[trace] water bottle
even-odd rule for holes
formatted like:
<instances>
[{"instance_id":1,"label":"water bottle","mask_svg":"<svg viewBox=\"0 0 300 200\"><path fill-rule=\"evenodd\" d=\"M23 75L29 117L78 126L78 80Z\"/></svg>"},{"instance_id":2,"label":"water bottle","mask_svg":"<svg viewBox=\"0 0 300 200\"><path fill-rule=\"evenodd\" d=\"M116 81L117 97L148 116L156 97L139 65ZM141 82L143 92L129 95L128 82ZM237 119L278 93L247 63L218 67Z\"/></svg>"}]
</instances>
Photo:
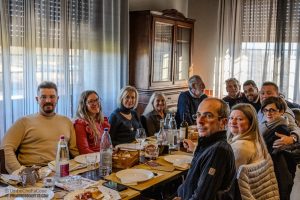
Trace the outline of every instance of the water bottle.
<instances>
[{"instance_id":1,"label":"water bottle","mask_svg":"<svg viewBox=\"0 0 300 200\"><path fill-rule=\"evenodd\" d=\"M177 146L177 125L175 119L174 114L172 114L169 122L169 128L167 136L169 144L169 148L171 149L175 149Z\"/></svg>"},{"instance_id":2,"label":"water bottle","mask_svg":"<svg viewBox=\"0 0 300 200\"><path fill-rule=\"evenodd\" d=\"M108 128L104 128L104 132L101 139L100 146L100 163L99 172L101 177L104 177L108 175L112 172L112 150L113 152L112 144L110 136L108 132Z\"/></svg>"},{"instance_id":3,"label":"water bottle","mask_svg":"<svg viewBox=\"0 0 300 200\"><path fill-rule=\"evenodd\" d=\"M171 113L167 113L164 121L164 129L169 129L169 124L171 117Z\"/></svg>"},{"instance_id":4,"label":"water bottle","mask_svg":"<svg viewBox=\"0 0 300 200\"><path fill-rule=\"evenodd\" d=\"M63 134L61 137L60 135L60 139L57 146L56 163L56 177L59 178L64 177L69 175L69 152L67 143L65 140L65 138Z\"/></svg>"}]
</instances>

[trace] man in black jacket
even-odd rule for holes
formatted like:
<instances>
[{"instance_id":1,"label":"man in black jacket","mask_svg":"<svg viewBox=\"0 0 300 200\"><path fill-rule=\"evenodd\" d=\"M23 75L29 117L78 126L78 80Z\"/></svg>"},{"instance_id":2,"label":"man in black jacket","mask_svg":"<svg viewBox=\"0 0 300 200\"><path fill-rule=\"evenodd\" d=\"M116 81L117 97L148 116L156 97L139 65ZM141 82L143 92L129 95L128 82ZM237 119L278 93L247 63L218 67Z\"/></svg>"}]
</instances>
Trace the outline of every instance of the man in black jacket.
<instances>
[{"instance_id":1,"label":"man in black jacket","mask_svg":"<svg viewBox=\"0 0 300 200\"><path fill-rule=\"evenodd\" d=\"M195 115L199 135L198 144L194 152L194 157L193 159L185 181L178 189L178 195L177 199L213 200L218 199L228 199L228 193L233 183L236 171L235 166L235 161L233 152L231 146L227 143L225 127L227 123L227 119L229 114L229 109L227 104L222 100L215 98L206 98L201 102ZM188 142L188 149L194 149L192 143Z\"/></svg>"}]
</instances>

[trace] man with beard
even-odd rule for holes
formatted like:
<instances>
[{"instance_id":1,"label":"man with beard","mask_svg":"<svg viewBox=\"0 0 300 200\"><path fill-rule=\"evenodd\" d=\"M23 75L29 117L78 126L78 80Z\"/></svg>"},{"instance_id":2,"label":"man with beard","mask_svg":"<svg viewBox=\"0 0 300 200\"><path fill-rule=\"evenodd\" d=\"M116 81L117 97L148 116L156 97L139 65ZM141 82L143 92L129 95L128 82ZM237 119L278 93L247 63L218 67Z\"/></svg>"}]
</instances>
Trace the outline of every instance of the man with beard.
<instances>
[{"instance_id":1,"label":"man with beard","mask_svg":"<svg viewBox=\"0 0 300 200\"><path fill-rule=\"evenodd\" d=\"M260 101L258 88L256 84L253 80L248 80L244 82L243 86L244 96L243 101L244 103L248 103L252 105L256 110L257 112L259 111L261 107L261 103Z\"/></svg>"},{"instance_id":2,"label":"man with beard","mask_svg":"<svg viewBox=\"0 0 300 200\"><path fill-rule=\"evenodd\" d=\"M195 124L195 120L193 120L192 115L194 115L196 112L199 105L203 100L203 99L207 98L207 95L203 93L204 89L205 89L205 85L202 80L200 76L196 75L193 75L193 76L189 78L188 84L189 86L189 90L184 92L181 92L178 99L177 110L176 116L175 117L178 128L180 124L183 120L183 117L189 125L193 125Z\"/></svg>"},{"instance_id":3,"label":"man with beard","mask_svg":"<svg viewBox=\"0 0 300 200\"><path fill-rule=\"evenodd\" d=\"M66 117L55 113L55 108L59 98L57 94L57 87L55 83L47 81L43 81L38 87L36 100L39 106L39 112L35 114L29 115L21 118L14 123L7 132L4 138L2 147L4 147L6 170L10 173L18 169L22 166L30 166L35 165L42 166L47 165L48 162L55 160L57 144L61 135L64 135L69 147L69 150L72 156L78 155L78 151L76 145L76 137L72 122Z\"/></svg>"}]
</instances>

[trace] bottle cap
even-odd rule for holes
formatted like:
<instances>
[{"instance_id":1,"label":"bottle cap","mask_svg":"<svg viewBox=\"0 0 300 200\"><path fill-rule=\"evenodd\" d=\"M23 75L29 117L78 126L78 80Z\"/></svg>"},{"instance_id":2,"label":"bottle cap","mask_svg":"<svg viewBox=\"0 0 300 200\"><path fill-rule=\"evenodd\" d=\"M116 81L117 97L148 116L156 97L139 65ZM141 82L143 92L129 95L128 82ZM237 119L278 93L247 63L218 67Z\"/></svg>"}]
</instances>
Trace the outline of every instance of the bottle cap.
<instances>
[{"instance_id":1,"label":"bottle cap","mask_svg":"<svg viewBox=\"0 0 300 200\"><path fill-rule=\"evenodd\" d=\"M108 131L108 128L104 128L104 131Z\"/></svg>"},{"instance_id":2,"label":"bottle cap","mask_svg":"<svg viewBox=\"0 0 300 200\"><path fill-rule=\"evenodd\" d=\"M64 135L62 135L61 134L60 139L65 139Z\"/></svg>"}]
</instances>

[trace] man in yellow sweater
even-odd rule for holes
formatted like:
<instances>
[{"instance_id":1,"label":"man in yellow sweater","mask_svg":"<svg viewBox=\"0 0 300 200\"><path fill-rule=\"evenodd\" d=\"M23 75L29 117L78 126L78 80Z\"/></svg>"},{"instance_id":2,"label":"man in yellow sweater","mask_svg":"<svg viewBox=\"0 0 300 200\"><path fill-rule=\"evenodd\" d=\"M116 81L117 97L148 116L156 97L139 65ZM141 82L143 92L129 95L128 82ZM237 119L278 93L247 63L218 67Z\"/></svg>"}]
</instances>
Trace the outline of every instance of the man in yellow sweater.
<instances>
[{"instance_id":1,"label":"man in yellow sweater","mask_svg":"<svg viewBox=\"0 0 300 200\"><path fill-rule=\"evenodd\" d=\"M76 137L72 122L66 117L55 113L55 108L59 98L57 94L57 87L55 83L47 81L43 81L38 87L36 100L39 105L39 112L31 115L25 116L16 121L7 132L3 140L3 144L5 155L5 162L7 171L10 173L20 168L22 165L27 166L37 165L42 166L55 159L56 154L57 144L61 135L64 135L69 147L69 150L72 156L78 155L78 151L76 145Z\"/></svg>"}]
</instances>

